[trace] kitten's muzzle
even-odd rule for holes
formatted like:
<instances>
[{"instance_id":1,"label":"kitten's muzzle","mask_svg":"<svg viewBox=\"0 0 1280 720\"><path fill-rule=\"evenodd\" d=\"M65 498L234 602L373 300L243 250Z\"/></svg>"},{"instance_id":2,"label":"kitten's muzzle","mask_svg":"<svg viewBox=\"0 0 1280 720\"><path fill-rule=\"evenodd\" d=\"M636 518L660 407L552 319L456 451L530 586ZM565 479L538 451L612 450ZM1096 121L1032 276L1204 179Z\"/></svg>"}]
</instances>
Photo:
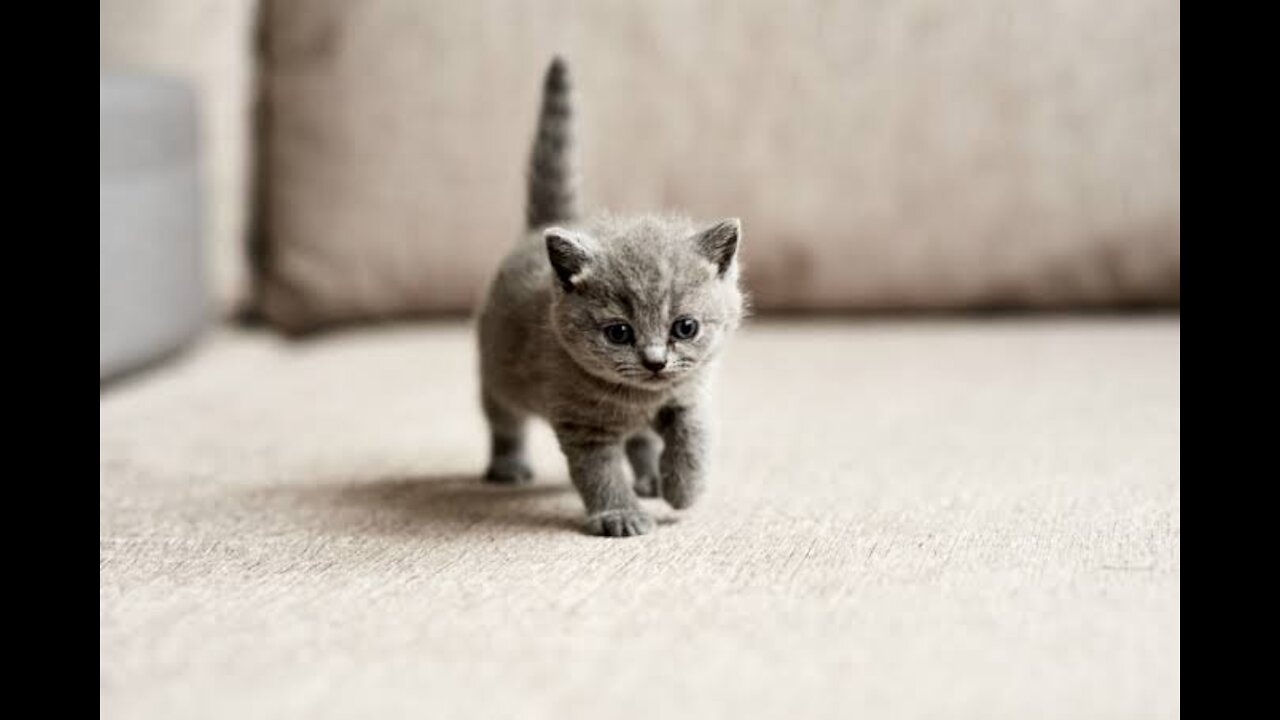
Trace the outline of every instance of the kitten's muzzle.
<instances>
[{"instance_id":1,"label":"kitten's muzzle","mask_svg":"<svg viewBox=\"0 0 1280 720\"><path fill-rule=\"evenodd\" d=\"M641 364L648 370L656 374L665 369L667 364L665 360L657 361L651 361L645 358Z\"/></svg>"},{"instance_id":2,"label":"kitten's muzzle","mask_svg":"<svg viewBox=\"0 0 1280 720\"><path fill-rule=\"evenodd\" d=\"M656 374L666 368L667 364L667 355L665 347L657 346L650 346L642 349L641 354L641 365L646 369Z\"/></svg>"}]
</instances>

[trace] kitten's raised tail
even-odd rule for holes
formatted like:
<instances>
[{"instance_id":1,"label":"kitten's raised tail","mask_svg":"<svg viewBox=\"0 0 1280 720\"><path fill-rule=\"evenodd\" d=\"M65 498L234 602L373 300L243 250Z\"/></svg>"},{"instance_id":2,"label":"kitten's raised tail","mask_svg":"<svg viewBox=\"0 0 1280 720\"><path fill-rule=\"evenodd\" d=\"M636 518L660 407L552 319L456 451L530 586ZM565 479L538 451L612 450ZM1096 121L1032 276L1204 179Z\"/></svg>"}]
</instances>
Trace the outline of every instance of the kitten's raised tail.
<instances>
[{"instance_id":1,"label":"kitten's raised tail","mask_svg":"<svg viewBox=\"0 0 1280 720\"><path fill-rule=\"evenodd\" d=\"M571 84L567 66L563 58L555 56L547 70L544 81L541 107L528 170L528 191L526 211L527 228L535 229L549 225L568 223L578 216L576 181L574 159Z\"/></svg>"}]
</instances>

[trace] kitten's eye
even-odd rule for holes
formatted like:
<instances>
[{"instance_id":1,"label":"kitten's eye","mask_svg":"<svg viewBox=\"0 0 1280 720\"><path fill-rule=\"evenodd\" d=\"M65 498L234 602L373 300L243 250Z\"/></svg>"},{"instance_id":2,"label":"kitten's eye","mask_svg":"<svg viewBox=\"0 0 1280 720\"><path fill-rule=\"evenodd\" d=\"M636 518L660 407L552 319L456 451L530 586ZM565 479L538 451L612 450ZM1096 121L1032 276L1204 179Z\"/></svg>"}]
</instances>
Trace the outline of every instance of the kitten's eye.
<instances>
[{"instance_id":1,"label":"kitten's eye","mask_svg":"<svg viewBox=\"0 0 1280 720\"><path fill-rule=\"evenodd\" d=\"M630 325L623 323L615 323L605 327L604 332L606 339L611 343L620 345L632 343L634 336L633 330Z\"/></svg>"},{"instance_id":2,"label":"kitten's eye","mask_svg":"<svg viewBox=\"0 0 1280 720\"><path fill-rule=\"evenodd\" d=\"M685 340L690 339L697 335L699 329L699 325L697 321L691 318L683 318L678 320L672 325L671 332L672 337L681 340Z\"/></svg>"}]
</instances>

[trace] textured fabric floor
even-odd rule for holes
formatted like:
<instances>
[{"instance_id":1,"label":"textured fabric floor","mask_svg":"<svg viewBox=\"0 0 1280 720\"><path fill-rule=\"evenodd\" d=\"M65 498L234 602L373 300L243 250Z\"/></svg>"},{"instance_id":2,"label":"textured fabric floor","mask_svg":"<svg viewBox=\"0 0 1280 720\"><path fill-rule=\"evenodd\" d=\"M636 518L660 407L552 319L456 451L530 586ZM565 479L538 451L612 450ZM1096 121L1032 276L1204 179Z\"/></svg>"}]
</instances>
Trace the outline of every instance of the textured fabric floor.
<instances>
[{"instance_id":1,"label":"textured fabric floor","mask_svg":"<svg viewBox=\"0 0 1280 720\"><path fill-rule=\"evenodd\" d=\"M224 331L174 364L103 392L100 403L100 688L103 718L743 718L1168 718L1180 711L1180 329L1171 318L862 322L756 322L728 350L718 402L723 425L712 489L698 508L679 515L653 503L663 521L655 535L625 540L597 539L577 532L580 509L548 431L536 435L536 485L514 491L479 484L486 442L478 408L470 330L463 324L416 325L347 333L294 345L265 334Z\"/></svg>"}]
</instances>

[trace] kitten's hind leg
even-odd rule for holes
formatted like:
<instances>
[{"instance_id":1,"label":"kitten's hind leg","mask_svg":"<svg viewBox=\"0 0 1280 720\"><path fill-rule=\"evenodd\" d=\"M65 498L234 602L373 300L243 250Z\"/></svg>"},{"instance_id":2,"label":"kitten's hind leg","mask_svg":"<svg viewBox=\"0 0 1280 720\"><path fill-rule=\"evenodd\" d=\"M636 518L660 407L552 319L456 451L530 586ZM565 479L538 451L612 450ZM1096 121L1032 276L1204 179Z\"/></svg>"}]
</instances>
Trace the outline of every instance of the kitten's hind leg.
<instances>
[{"instance_id":1,"label":"kitten's hind leg","mask_svg":"<svg viewBox=\"0 0 1280 720\"><path fill-rule=\"evenodd\" d=\"M660 479L659 461L662 450L662 438L653 430L645 429L629 438L626 444L626 452L635 478L634 489L637 496L650 498L658 496Z\"/></svg>"},{"instance_id":2,"label":"kitten's hind leg","mask_svg":"<svg viewBox=\"0 0 1280 720\"><path fill-rule=\"evenodd\" d=\"M533 476L532 470L528 463L526 453L526 434L527 418L507 408L495 400L490 393L484 392L482 398L483 408L490 427L491 439L490 461L484 477L486 481L498 483L516 484L530 482Z\"/></svg>"}]
</instances>

